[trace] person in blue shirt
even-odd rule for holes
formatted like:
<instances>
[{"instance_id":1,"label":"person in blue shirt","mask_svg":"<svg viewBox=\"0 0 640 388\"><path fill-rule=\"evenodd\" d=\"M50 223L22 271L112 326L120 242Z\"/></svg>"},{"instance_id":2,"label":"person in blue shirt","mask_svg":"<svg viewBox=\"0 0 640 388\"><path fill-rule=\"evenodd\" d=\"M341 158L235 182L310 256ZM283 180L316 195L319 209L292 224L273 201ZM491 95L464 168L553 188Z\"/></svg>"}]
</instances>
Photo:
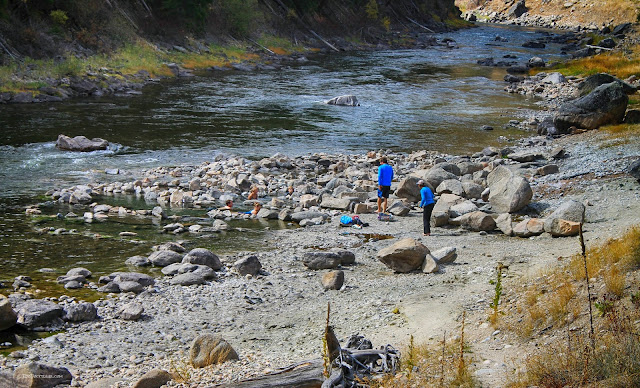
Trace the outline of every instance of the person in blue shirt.
<instances>
[{"instance_id":1,"label":"person in blue shirt","mask_svg":"<svg viewBox=\"0 0 640 388\"><path fill-rule=\"evenodd\" d=\"M419 180L416 184L420 187L421 201L419 207L423 208L423 224L424 236L430 236L430 220L431 216L435 203L433 193L431 189L424 180Z\"/></svg>"},{"instance_id":2,"label":"person in blue shirt","mask_svg":"<svg viewBox=\"0 0 640 388\"><path fill-rule=\"evenodd\" d=\"M376 213L387 213L387 206L391 183L394 175L393 169L388 163L388 159L384 156L380 158L380 165L378 169L378 190L377 209Z\"/></svg>"}]
</instances>

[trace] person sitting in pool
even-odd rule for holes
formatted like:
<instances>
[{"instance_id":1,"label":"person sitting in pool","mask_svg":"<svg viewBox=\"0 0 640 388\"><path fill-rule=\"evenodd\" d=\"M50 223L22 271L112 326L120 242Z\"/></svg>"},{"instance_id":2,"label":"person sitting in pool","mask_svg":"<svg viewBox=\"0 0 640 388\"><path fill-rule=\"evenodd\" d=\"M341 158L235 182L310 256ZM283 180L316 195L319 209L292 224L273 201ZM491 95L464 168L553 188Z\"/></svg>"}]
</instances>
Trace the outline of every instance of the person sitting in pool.
<instances>
[{"instance_id":1,"label":"person sitting in pool","mask_svg":"<svg viewBox=\"0 0 640 388\"><path fill-rule=\"evenodd\" d=\"M251 215L256 216L258 216L257 215L261 209L262 208L262 204L260 202L256 201L254 205L254 209L251 211Z\"/></svg>"},{"instance_id":2,"label":"person sitting in pool","mask_svg":"<svg viewBox=\"0 0 640 388\"><path fill-rule=\"evenodd\" d=\"M258 190L257 186L253 186L250 191L247 198L249 200L256 200L258 197Z\"/></svg>"},{"instance_id":3,"label":"person sitting in pool","mask_svg":"<svg viewBox=\"0 0 640 388\"><path fill-rule=\"evenodd\" d=\"M218 208L218 210L233 210L233 201L231 199L227 199L225 203L225 206Z\"/></svg>"},{"instance_id":4,"label":"person sitting in pool","mask_svg":"<svg viewBox=\"0 0 640 388\"><path fill-rule=\"evenodd\" d=\"M289 186L287 189L287 193L285 198L288 199L289 199L293 198L294 190L293 186Z\"/></svg>"}]
</instances>

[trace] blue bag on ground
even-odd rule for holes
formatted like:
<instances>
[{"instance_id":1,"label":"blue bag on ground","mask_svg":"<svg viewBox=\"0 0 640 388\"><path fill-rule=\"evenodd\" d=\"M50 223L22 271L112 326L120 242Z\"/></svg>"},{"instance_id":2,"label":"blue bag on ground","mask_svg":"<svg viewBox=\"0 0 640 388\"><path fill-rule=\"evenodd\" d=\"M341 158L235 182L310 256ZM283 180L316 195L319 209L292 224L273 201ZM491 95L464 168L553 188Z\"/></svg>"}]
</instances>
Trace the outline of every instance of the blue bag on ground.
<instances>
[{"instance_id":1,"label":"blue bag on ground","mask_svg":"<svg viewBox=\"0 0 640 388\"><path fill-rule=\"evenodd\" d=\"M340 219L340 225L343 226L350 226L353 222L353 221L352 217L346 215L342 215Z\"/></svg>"}]
</instances>

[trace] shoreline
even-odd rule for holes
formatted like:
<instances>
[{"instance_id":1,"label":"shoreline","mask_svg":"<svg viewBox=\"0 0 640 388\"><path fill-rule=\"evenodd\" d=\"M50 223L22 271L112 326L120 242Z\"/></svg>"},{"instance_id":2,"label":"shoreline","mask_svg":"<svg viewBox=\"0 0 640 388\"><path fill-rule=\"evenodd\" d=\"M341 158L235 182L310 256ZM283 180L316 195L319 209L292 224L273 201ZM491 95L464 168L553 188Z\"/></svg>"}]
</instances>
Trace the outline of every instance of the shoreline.
<instances>
[{"instance_id":1,"label":"shoreline","mask_svg":"<svg viewBox=\"0 0 640 388\"><path fill-rule=\"evenodd\" d=\"M65 332L34 342L22 355L27 359L64 366L72 370L76 387L102 378L123 378L128 384L152 368L175 369L177 364L190 370L194 379L199 378L203 386L261 374L285 365L318 356L326 302L331 302L332 322L341 341L358 332L373 341L375 347L389 343L396 348L407 342L410 334L418 341L437 341L443 328L449 332L459 324L460 307L469 313L469 321L486 331L481 319L491 294L490 281L496 261L507 261L511 267L508 277L531 272L577 252L577 244L567 244L566 239L541 236L529 238L507 237L502 234L469 232L459 228L435 228L432 237L422 237L420 232L421 218L419 211L413 210L405 217L398 217L396 222L381 223L370 213L360 217L371 226L362 230L339 228L336 217L323 224L290 230L269 231L267 239L280 246L275 251L247 253L221 258L227 270L220 274L222 280L198 286L176 286L168 284L168 278L158 278L155 286L139 295L130 294L114 295L96 303L100 320L69 325ZM549 152L554 147L563 146L570 156L559 161L560 175L532 178L537 207L543 214L570 197L588 203L585 237L590 244L618 234L639 220L633 217L640 203L634 181L620 173L628 155L640 156L639 144L609 144L600 152L594 152L600 143L608 144L599 130L552 140L536 137L522 141L522 150ZM404 237L411 237L426 244L433 251L446 246L457 247L459 256L455 263L432 275L420 273L395 274L374 258L379 250ZM323 291L319 279L323 271L309 271L300 260L306 251L336 247L353 251L356 256L356 265L341 267L345 272L345 286L339 291ZM189 344L199 332L215 332L223 335L240 354L241 362L193 370L185 364ZM232 270L235 260L250 254L258 256L265 272L253 277L239 276ZM143 320L128 322L117 319L115 310L133 301L146 306ZM394 236L391 240L365 241L360 233L370 233ZM2 365L5 370L21 363L21 359L3 358ZM195 382L183 385L172 382L169 386L200 386ZM371 294L374 289L385 289L382 295ZM103 360L93 365L91 360Z\"/></svg>"}]
</instances>

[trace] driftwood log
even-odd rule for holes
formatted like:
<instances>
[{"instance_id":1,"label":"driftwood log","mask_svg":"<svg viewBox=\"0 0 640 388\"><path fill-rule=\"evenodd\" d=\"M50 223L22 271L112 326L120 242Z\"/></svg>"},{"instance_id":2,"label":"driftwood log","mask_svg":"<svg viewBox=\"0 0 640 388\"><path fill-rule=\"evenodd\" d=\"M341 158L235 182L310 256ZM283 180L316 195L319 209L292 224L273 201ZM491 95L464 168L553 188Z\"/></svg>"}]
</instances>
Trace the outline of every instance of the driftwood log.
<instances>
[{"instance_id":1,"label":"driftwood log","mask_svg":"<svg viewBox=\"0 0 640 388\"><path fill-rule=\"evenodd\" d=\"M294 364L263 376L241 381L215 386L222 388L334 388L342 387L347 388L362 386L362 381L366 378L377 374L390 373L396 373L399 361L399 352L389 345L381 349L363 349L345 348L341 349L331 363L331 375L327 378L323 375L324 365L324 360L320 358ZM356 385L358 380L360 385Z\"/></svg>"},{"instance_id":2,"label":"driftwood log","mask_svg":"<svg viewBox=\"0 0 640 388\"><path fill-rule=\"evenodd\" d=\"M250 379L216 386L223 388L353 388L366 386L363 382L372 375L390 373L395 373L399 363L400 353L390 345L385 346L378 350L373 349L370 341L359 335L352 335L347 342L347 348L341 348L340 343L329 323L330 305L328 305L325 329L323 341L324 345L323 357L291 365L268 374Z\"/></svg>"}]
</instances>

